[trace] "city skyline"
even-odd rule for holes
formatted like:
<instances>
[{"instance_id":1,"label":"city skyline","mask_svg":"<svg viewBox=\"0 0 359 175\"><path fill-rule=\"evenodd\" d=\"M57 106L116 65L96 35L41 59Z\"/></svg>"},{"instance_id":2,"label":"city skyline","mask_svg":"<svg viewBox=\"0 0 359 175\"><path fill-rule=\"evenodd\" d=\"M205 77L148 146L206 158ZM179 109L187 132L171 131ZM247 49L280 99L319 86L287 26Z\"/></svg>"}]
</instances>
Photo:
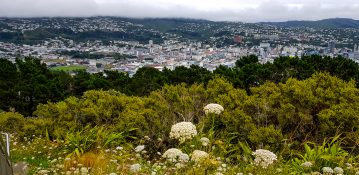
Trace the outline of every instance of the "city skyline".
<instances>
[{"instance_id":1,"label":"city skyline","mask_svg":"<svg viewBox=\"0 0 359 175\"><path fill-rule=\"evenodd\" d=\"M140 18L148 17L151 18L187 18L204 19L216 21L232 21L255 22L278 21L301 20L317 20L329 18L346 18L359 19L359 2L352 0L343 0L339 2L332 0L321 1L317 0L277 0L273 1L265 0L223 0L219 3L214 0L184 0L180 1L170 0L80 0L55 0L51 1L41 0L35 0L31 1L23 0L0 0L0 17L76 17L99 16L116 16Z\"/></svg>"}]
</instances>

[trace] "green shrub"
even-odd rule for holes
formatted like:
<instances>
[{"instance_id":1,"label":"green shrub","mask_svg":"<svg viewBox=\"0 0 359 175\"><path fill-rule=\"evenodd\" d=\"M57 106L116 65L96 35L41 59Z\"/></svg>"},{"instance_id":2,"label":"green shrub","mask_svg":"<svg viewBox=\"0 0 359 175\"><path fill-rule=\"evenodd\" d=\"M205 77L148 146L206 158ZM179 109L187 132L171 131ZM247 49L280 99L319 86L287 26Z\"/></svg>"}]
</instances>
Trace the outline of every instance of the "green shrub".
<instances>
[{"instance_id":1,"label":"green shrub","mask_svg":"<svg viewBox=\"0 0 359 175\"><path fill-rule=\"evenodd\" d=\"M24 126L25 122L25 121L24 117L20 114L16 112L4 112L0 113L0 127L2 132L6 132L15 133L21 131L23 126Z\"/></svg>"}]
</instances>

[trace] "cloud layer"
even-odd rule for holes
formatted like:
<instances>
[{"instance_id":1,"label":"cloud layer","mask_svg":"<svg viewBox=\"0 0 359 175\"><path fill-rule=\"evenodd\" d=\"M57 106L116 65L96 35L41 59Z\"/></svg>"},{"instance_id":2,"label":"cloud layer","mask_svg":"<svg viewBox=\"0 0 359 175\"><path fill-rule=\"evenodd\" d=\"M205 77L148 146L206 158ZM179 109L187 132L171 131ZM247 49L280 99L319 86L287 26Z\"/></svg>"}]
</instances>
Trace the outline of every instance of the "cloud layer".
<instances>
[{"instance_id":1,"label":"cloud layer","mask_svg":"<svg viewBox=\"0 0 359 175\"><path fill-rule=\"evenodd\" d=\"M327 18L342 17L359 19L359 2L355 0L259 0L0 0L0 16L7 17L22 17L63 16L94 16L101 15L135 17L176 17L197 18L213 20L217 21L221 20L253 22L262 21L310 20L315 20Z\"/></svg>"}]
</instances>

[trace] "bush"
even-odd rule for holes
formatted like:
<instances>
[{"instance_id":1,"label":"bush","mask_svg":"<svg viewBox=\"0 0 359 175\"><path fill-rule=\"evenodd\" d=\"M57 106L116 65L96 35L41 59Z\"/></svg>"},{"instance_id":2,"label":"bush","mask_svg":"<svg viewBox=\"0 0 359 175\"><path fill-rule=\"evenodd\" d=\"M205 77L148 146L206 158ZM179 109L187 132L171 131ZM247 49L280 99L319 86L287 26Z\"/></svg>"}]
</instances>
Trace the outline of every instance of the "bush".
<instances>
[{"instance_id":1,"label":"bush","mask_svg":"<svg viewBox=\"0 0 359 175\"><path fill-rule=\"evenodd\" d=\"M0 127L2 132L16 133L17 132L21 131L23 126L24 126L25 122L25 121L24 117L20 114L16 112L4 112L0 113Z\"/></svg>"}]
</instances>

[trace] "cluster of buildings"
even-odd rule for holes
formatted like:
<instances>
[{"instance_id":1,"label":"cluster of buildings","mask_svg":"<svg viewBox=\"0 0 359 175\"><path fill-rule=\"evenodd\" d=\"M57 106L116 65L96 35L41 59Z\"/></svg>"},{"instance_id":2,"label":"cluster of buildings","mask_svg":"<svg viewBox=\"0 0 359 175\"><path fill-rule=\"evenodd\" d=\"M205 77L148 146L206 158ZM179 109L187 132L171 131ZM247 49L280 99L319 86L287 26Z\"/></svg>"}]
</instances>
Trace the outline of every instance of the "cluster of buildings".
<instances>
[{"instance_id":1,"label":"cluster of buildings","mask_svg":"<svg viewBox=\"0 0 359 175\"><path fill-rule=\"evenodd\" d=\"M0 57L14 61L17 56L31 56L39 58L50 67L77 65L85 66L88 72L94 73L106 70L115 70L126 72L131 76L140 68L146 66L161 70L165 68L174 69L179 66L189 67L194 64L212 71L220 65L234 67L237 60L244 56L257 55L261 63L273 62L275 58L282 56L301 57L305 55L342 56L359 62L359 49L357 44L359 31L354 29L331 29L291 28L281 28L267 25L236 23L189 23L182 26L179 30L195 33L199 31L210 35L204 40L187 38L177 33L164 33L147 27L143 30L151 31L162 35L163 42L159 43L149 39L146 43L137 41L115 40L105 42L100 40L82 41L76 41L69 38L58 37L44 39L42 43L33 45L17 44L10 42L0 42ZM132 29L140 30L145 26L124 21L116 22L111 18L102 18L84 19L79 23L75 23L80 19L57 18L53 20L44 18L45 21L33 23L27 19L21 19L22 21L10 22L7 28L0 27L0 31L5 32L9 30L20 31L32 30L42 25L55 28L65 27L77 32L97 30L126 31ZM75 55L67 54L72 52L100 55L99 59L79 58ZM119 59L114 55L124 55L125 59ZM208 34L209 29L212 33Z\"/></svg>"}]
</instances>

